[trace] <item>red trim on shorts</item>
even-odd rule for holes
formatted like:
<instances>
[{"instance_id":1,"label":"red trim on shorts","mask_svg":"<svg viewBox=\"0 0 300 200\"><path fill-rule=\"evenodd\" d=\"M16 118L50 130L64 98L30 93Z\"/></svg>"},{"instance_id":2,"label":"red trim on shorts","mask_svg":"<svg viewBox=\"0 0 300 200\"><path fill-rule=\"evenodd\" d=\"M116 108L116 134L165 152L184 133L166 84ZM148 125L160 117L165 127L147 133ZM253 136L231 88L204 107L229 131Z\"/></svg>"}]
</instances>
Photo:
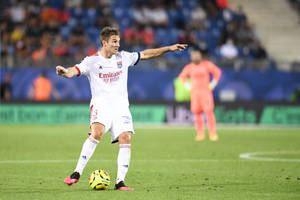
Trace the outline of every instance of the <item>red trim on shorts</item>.
<instances>
[{"instance_id":1,"label":"red trim on shorts","mask_svg":"<svg viewBox=\"0 0 300 200\"><path fill-rule=\"evenodd\" d=\"M80 69L76 66L74 66L77 71L78 71L78 75L76 76L80 76L81 74L81 73Z\"/></svg>"}]
</instances>

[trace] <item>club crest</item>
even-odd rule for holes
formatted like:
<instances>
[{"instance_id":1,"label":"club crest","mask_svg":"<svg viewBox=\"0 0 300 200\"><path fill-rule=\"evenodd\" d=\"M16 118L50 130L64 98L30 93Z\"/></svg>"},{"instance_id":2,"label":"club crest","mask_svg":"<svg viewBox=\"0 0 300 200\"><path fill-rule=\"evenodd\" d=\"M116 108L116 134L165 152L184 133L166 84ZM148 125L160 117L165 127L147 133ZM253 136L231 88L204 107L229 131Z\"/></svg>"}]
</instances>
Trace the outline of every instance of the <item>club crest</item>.
<instances>
[{"instance_id":1,"label":"club crest","mask_svg":"<svg viewBox=\"0 0 300 200\"><path fill-rule=\"evenodd\" d=\"M117 64L118 68L122 68L122 61L118 61Z\"/></svg>"}]
</instances>

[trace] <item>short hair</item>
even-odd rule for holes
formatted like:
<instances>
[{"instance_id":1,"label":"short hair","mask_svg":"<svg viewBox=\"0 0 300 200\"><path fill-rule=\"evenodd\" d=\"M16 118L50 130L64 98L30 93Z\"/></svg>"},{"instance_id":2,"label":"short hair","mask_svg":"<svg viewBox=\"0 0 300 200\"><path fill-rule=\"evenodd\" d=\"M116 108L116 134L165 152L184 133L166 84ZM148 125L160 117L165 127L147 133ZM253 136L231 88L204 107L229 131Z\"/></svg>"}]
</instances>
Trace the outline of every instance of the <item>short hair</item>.
<instances>
[{"instance_id":1,"label":"short hair","mask_svg":"<svg viewBox=\"0 0 300 200\"><path fill-rule=\"evenodd\" d=\"M200 52L204 58L205 57L206 57L210 55L209 50L206 48L201 48L197 45L195 45L191 47L191 51L192 51Z\"/></svg>"},{"instance_id":2,"label":"short hair","mask_svg":"<svg viewBox=\"0 0 300 200\"><path fill-rule=\"evenodd\" d=\"M191 51L197 51L201 53L201 49L198 45L194 45L190 47Z\"/></svg>"},{"instance_id":3,"label":"short hair","mask_svg":"<svg viewBox=\"0 0 300 200\"><path fill-rule=\"evenodd\" d=\"M100 34L100 42L103 46L102 42L103 40L108 41L111 36L114 35L118 35L118 36L120 35L118 30L116 28L110 27L106 26L108 27L103 28L103 29Z\"/></svg>"}]
</instances>

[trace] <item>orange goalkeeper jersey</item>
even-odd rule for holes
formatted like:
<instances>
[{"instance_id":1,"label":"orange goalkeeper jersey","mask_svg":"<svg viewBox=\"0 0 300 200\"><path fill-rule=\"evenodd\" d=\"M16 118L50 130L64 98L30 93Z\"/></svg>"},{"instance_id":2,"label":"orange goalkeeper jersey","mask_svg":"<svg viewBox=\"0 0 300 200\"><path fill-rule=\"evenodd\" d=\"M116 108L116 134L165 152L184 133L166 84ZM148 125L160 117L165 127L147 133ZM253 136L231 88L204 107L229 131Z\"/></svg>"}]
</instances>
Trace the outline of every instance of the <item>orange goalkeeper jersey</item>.
<instances>
[{"instance_id":1,"label":"orange goalkeeper jersey","mask_svg":"<svg viewBox=\"0 0 300 200\"><path fill-rule=\"evenodd\" d=\"M207 60L202 60L199 64L191 63L186 65L178 77L184 82L189 78L191 79L191 108L192 112L201 112L211 110L214 108L214 105L212 92L209 87L210 81L210 75L211 73L213 77L213 80L218 81L219 81L221 74L221 70L215 65L211 62Z\"/></svg>"}]
</instances>

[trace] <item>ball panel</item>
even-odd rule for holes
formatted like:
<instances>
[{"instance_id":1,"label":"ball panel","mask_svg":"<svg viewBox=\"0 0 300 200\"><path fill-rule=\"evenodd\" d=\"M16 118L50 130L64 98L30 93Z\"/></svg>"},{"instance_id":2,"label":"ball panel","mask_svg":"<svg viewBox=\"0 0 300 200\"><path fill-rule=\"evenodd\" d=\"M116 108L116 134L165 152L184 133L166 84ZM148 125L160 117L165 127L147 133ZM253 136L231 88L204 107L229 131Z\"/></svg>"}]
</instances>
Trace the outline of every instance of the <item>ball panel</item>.
<instances>
[{"instance_id":1,"label":"ball panel","mask_svg":"<svg viewBox=\"0 0 300 200\"><path fill-rule=\"evenodd\" d=\"M103 170L94 170L96 171L92 172L89 178L89 183L91 188L97 190L104 190L108 189L108 188L110 184L110 177L107 171Z\"/></svg>"}]
</instances>

